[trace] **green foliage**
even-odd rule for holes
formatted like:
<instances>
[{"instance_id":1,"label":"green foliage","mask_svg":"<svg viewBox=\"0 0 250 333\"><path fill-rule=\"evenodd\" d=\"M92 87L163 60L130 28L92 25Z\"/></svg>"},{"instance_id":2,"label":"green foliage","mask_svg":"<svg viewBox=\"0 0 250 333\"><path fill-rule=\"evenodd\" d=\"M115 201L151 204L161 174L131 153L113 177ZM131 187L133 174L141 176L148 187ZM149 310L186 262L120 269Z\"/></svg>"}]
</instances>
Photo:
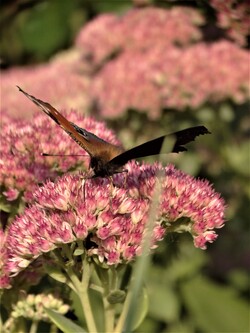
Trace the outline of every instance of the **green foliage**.
<instances>
[{"instance_id":1,"label":"green foliage","mask_svg":"<svg viewBox=\"0 0 250 333\"><path fill-rule=\"evenodd\" d=\"M231 287L226 287L214 284L204 277L199 276L183 284L182 289L185 305L197 326L204 332L248 332L249 328L249 313L248 304L239 298L239 297Z\"/></svg>"},{"instance_id":2,"label":"green foliage","mask_svg":"<svg viewBox=\"0 0 250 333\"><path fill-rule=\"evenodd\" d=\"M1 34L0 41L2 57L3 62L7 64L16 63L34 62L46 60L56 52L69 46L73 41L75 33L84 22L86 18L86 12L82 1L57 0L51 1L38 1L34 4L30 3L25 6L18 6L18 4L6 5L2 5L3 9L1 15L2 29L3 33ZM9 46L11 42L11 49Z\"/></svg>"},{"instance_id":3,"label":"green foliage","mask_svg":"<svg viewBox=\"0 0 250 333\"><path fill-rule=\"evenodd\" d=\"M118 13L129 9L131 8L131 2L130 0L114 1L109 1L95 0L93 4L91 5L93 6L92 8L97 12L101 12L99 13L106 12L114 12Z\"/></svg>"},{"instance_id":4,"label":"green foliage","mask_svg":"<svg viewBox=\"0 0 250 333\"><path fill-rule=\"evenodd\" d=\"M134 307L134 311L133 318L131 325L132 331L133 331L141 324L148 312L149 299L147 289L144 287L143 286L140 290L137 298L135 304L131 305Z\"/></svg>"},{"instance_id":5,"label":"green foliage","mask_svg":"<svg viewBox=\"0 0 250 333\"><path fill-rule=\"evenodd\" d=\"M61 329L64 333L73 333L71 332L85 333L86 331L81 327L75 324L74 322L60 314L50 309L45 309L45 311L51 320L51 321L55 323L57 327Z\"/></svg>"}]
</instances>

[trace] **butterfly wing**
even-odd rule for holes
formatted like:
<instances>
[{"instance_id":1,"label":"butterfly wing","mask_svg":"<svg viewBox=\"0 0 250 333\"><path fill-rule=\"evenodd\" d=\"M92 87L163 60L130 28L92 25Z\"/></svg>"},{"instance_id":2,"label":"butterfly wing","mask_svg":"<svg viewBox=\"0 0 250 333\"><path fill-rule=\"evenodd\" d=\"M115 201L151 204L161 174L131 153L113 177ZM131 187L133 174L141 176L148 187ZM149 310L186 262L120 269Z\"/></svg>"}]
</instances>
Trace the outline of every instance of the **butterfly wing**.
<instances>
[{"instance_id":1,"label":"butterfly wing","mask_svg":"<svg viewBox=\"0 0 250 333\"><path fill-rule=\"evenodd\" d=\"M67 134L85 150L86 150L91 157L97 157L101 158L106 162L107 162L119 154L123 151L120 147L113 145L103 140L92 133L85 130L70 122L60 113L53 107L48 103L41 100L27 93L18 86L17 86L20 91L28 98L40 108L62 128Z\"/></svg>"},{"instance_id":2,"label":"butterfly wing","mask_svg":"<svg viewBox=\"0 0 250 333\"><path fill-rule=\"evenodd\" d=\"M183 145L195 140L196 136L211 133L203 126L198 126L190 128L160 137L142 144L124 152L121 147L113 145L103 140L92 133L85 130L70 122L52 106L48 103L34 97L35 96L30 95L18 87L19 90L28 98L40 108L51 118L76 142L85 150L89 153L91 160L90 164L94 170L96 176L103 176L110 175L118 171L125 164L132 159L159 154L165 139L168 137L173 137L175 141L174 142L173 149L169 152L176 152L176 153L187 150Z\"/></svg>"},{"instance_id":3,"label":"butterfly wing","mask_svg":"<svg viewBox=\"0 0 250 333\"><path fill-rule=\"evenodd\" d=\"M108 164L116 165L117 167L122 166L130 160L137 158L149 156L154 155L158 155L161 151L161 149L165 139L168 137L172 137L174 140L174 142L172 150L165 153L173 152L177 153L188 150L183 146L192 141L194 141L197 136L211 133L203 126L195 126L197 127L192 127L180 131L165 135L142 144L124 152L112 159Z\"/></svg>"}]
</instances>

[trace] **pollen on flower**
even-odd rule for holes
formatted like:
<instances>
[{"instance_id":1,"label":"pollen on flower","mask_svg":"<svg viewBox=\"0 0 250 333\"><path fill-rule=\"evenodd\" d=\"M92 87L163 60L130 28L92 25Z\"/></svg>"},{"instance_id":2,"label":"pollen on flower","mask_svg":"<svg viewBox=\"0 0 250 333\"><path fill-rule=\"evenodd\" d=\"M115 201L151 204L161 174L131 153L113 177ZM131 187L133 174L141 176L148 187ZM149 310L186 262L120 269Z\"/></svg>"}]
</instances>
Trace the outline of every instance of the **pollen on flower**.
<instances>
[{"instance_id":1,"label":"pollen on flower","mask_svg":"<svg viewBox=\"0 0 250 333\"><path fill-rule=\"evenodd\" d=\"M141 254L143 237L147 231L148 218L153 194L152 185L157 183L161 185L159 197L159 209L154 221L150 245L151 250L157 247L157 243L169 232L180 232L189 231L193 238L195 246L205 250L207 242L213 242L217 237L215 229L224 226L224 202L207 181L198 180L176 169L171 165L165 168L158 164L150 165L131 162L128 165L127 185L125 189L119 187L123 182L123 175L116 175L111 196L111 187L109 179L90 179L86 182L84 192L81 188L83 175L71 175L67 174L60 178L55 183L49 182L34 192L35 201L33 205L26 209L24 213L13 221L7 231L4 250L3 267L4 276L13 276L17 274L41 255L60 248L65 244L81 244L89 257L96 257L101 262L105 262L110 265L131 261ZM68 205L58 206L58 192ZM139 192L134 196L130 196L135 186ZM98 205L101 196L106 204Z\"/></svg>"}]
</instances>

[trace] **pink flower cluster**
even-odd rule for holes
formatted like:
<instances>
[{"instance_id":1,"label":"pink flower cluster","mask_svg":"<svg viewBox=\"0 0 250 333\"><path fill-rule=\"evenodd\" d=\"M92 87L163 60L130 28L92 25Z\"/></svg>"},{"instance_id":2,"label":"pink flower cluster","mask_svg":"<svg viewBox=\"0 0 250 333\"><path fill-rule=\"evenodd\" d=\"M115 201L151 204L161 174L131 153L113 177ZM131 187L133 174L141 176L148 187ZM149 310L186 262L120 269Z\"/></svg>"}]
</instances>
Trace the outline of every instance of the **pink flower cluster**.
<instances>
[{"instance_id":1,"label":"pink flower cluster","mask_svg":"<svg viewBox=\"0 0 250 333\"><path fill-rule=\"evenodd\" d=\"M31 92L35 96L39 96L39 98L45 101L49 101L54 107L68 109L75 108L85 113L90 104L90 102L87 91L89 82L88 77L83 75L78 67L78 55L72 51L67 55L62 54L49 63L35 66L23 67L14 67L8 70L1 72L1 112L7 111L11 115L15 116L19 118L28 117L38 110L36 106L31 104L27 99L22 100L17 90L16 85L20 85L24 89Z\"/></svg>"},{"instance_id":2,"label":"pink flower cluster","mask_svg":"<svg viewBox=\"0 0 250 333\"><path fill-rule=\"evenodd\" d=\"M159 209L154 221L151 243L151 250L157 246L157 242L163 239L165 233L174 231L178 232L189 231L193 238L195 246L205 250L207 242L213 242L217 236L214 229L224 226L224 202L206 181L196 180L171 166L164 168L160 164L149 165L145 164L140 165L135 162L127 163L128 173L126 177L122 174L114 175L112 185L108 178L84 179L84 175L72 175L66 174L55 183L49 181L42 187L38 188L34 194L36 202L12 222L7 231L5 243L5 258L1 276L14 276L28 266L36 258L55 249L59 249L65 244L74 243L83 246L88 256L98 258L100 262L105 261L108 265L112 265L130 261L141 254L143 237L148 229L148 217L155 186L156 183L162 185L159 194Z\"/></svg>"},{"instance_id":3,"label":"pink flower cluster","mask_svg":"<svg viewBox=\"0 0 250 333\"><path fill-rule=\"evenodd\" d=\"M57 176L69 170L74 170L78 167L88 168L89 155L79 146L54 122L37 108L37 114L30 120L18 120L10 117L3 113L3 120L0 138L1 143L0 150L0 181L1 189L7 200L12 201L16 199L19 195L24 193L26 201L30 199L34 186L43 182L48 178L53 179ZM107 129L104 123L98 122L91 118L85 118L74 112L66 114L66 118L107 141L115 144L119 144L112 131ZM71 156L59 156L47 157L40 155L43 153L65 155L73 155ZM19 98L23 100L23 96L19 94ZM73 156L75 155L86 155L84 156Z\"/></svg>"},{"instance_id":4,"label":"pink flower cluster","mask_svg":"<svg viewBox=\"0 0 250 333\"><path fill-rule=\"evenodd\" d=\"M227 99L232 99L237 103L241 103L247 100L248 96L249 74L249 53L226 41L210 44L200 43L188 48L182 49L172 46L166 46L163 39L161 46L153 47L145 52L130 50L123 53L103 67L92 81L90 87L92 98L97 100L100 111L104 117L117 117L130 108L148 112L148 117L155 118L160 116L162 108L173 108L182 110L188 107L197 108L208 102L215 103Z\"/></svg>"},{"instance_id":5,"label":"pink flower cluster","mask_svg":"<svg viewBox=\"0 0 250 333\"><path fill-rule=\"evenodd\" d=\"M129 109L134 109L148 113L149 118L158 118L163 108L173 108L181 111L187 108L198 108L206 103L216 103L230 98L237 103L245 102L248 97L249 52L228 41L222 41L211 44L201 43L202 35L198 26L205 23L203 17L197 10L183 7L176 7L169 10L151 7L130 10L121 16L110 14L101 15L84 26L76 39L75 48L66 53L57 57L47 64L23 68L15 68L2 72L1 89L1 110L19 117L27 116L34 112L35 108L28 100L23 100L20 104L20 96L16 91L15 85L19 85L27 91L52 104L57 108L75 108L79 110L88 110L95 104L102 116L109 118L119 117ZM241 17L241 6L237 5L237 15L231 9L232 1L226 1L224 5L214 0L213 5L224 13L229 12L233 15Z\"/></svg>"},{"instance_id":6,"label":"pink flower cluster","mask_svg":"<svg viewBox=\"0 0 250 333\"><path fill-rule=\"evenodd\" d=\"M0 288L10 288L10 279L9 274L6 274L4 265L5 267L7 260L7 256L6 237L7 235L1 227L0 225L0 273Z\"/></svg>"},{"instance_id":7,"label":"pink flower cluster","mask_svg":"<svg viewBox=\"0 0 250 333\"><path fill-rule=\"evenodd\" d=\"M163 40L165 46L173 44L185 45L191 42L201 39L201 33L197 27L205 22L199 12L193 9L176 7L170 10L166 10L154 7L141 9L134 9L119 17L112 14L107 14L101 15L84 27L79 34L76 40L76 44L85 56L87 60L94 65L99 66L105 60L114 54L123 50L140 50L143 52L148 49L162 45Z\"/></svg>"},{"instance_id":8,"label":"pink flower cluster","mask_svg":"<svg viewBox=\"0 0 250 333\"><path fill-rule=\"evenodd\" d=\"M230 38L234 40L240 45L247 45L247 36L249 35L250 27L250 21L249 17L250 9L250 4L248 0L239 1L231 0L227 0L223 1L219 0L212 0L210 3L213 8L217 11L217 15L218 23L221 28L227 29L227 33Z\"/></svg>"}]
</instances>

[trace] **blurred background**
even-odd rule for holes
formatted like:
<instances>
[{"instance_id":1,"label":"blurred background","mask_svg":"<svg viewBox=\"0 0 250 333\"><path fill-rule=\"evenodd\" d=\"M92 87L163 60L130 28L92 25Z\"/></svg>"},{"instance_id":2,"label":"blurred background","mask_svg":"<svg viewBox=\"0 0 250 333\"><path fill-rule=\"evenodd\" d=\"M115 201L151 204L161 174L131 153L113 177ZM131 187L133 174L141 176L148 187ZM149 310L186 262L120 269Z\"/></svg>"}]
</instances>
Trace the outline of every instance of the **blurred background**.
<instances>
[{"instance_id":1,"label":"blurred background","mask_svg":"<svg viewBox=\"0 0 250 333\"><path fill-rule=\"evenodd\" d=\"M149 312L137 332L249 332L249 311L248 307L250 254L249 243L249 224L250 204L249 169L250 165L249 142L250 125L249 112L249 1L173 1L136 0L132 1L50 0L2 0L0 5L1 93L1 113L31 121L31 115L38 111L29 101L21 100L16 85L20 85L26 91L62 110L74 109L80 114L91 115L106 122L117 134L124 146L128 148L155 137L190 126L204 124L213 134L201 138L191 145L187 153L176 156L168 156L167 161L193 176L208 179L225 200L227 206L225 227L220 230L218 239L204 251L194 248L192 239L186 235L170 235L160 245L152 259L152 264L145 281L149 294Z\"/></svg>"}]
</instances>

